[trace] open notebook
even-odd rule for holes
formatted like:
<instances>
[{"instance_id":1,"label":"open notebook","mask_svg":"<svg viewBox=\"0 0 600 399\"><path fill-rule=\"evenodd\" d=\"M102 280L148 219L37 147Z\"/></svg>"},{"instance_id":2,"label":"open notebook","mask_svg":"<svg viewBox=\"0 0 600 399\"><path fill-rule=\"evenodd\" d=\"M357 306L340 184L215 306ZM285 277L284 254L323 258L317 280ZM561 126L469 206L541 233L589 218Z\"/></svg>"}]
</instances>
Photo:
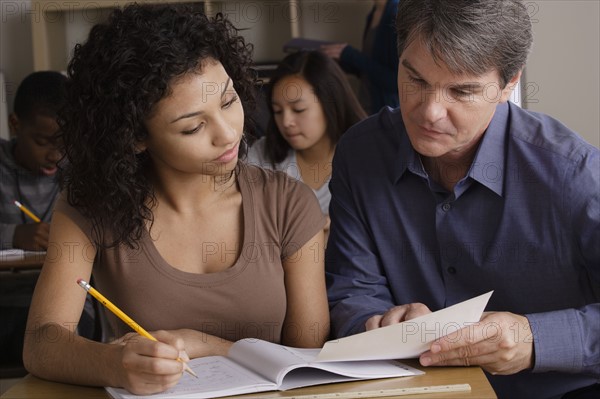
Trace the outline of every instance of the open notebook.
<instances>
[{"instance_id":1,"label":"open notebook","mask_svg":"<svg viewBox=\"0 0 600 399\"><path fill-rule=\"evenodd\" d=\"M478 321L492 293L489 293L406 322L327 342L323 349L302 349L288 347L255 339L244 339L235 343L226 357L218 356L198 358L187 363L198 375L198 380L184 373L178 385L167 391L147 397L153 398L180 398L199 399L277 390L285 390L307 386L346 381L408 376L424 373L391 359L416 357L425 351L434 340ZM114 399L136 399L140 397L124 390L110 387L106 390Z\"/></svg>"},{"instance_id":2,"label":"open notebook","mask_svg":"<svg viewBox=\"0 0 600 399\"><path fill-rule=\"evenodd\" d=\"M288 347L255 339L246 339L235 342L227 357L219 356L199 358L192 360L188 364L198 376L198 380L185 373L177 386L167 391L148 397L157 398L187 398L192 399L209 398L257 392L290 389L294 388L328 383L368 379L417 375L423 372L394 361L340 362L323 362L315 361L320 349L301 349ZM113 398L136 399L141 396L131 394L124 389L106 388L108 392Z\"/></svg>"}]
</instances>

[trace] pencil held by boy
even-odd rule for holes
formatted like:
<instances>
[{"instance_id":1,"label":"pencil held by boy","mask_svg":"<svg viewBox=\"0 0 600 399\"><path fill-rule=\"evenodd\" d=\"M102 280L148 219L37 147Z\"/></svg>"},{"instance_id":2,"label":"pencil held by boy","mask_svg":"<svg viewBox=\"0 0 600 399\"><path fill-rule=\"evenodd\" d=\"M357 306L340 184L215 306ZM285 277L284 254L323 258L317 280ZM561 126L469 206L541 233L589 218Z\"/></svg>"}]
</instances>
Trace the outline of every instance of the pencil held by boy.
<instances>
[{"instance_id":1,"label":"pencil held by boy","mask_svg":"<svg viewBox=\"0 0 600 399\"><path fill-rule=\"evenodd\" d=\"M15 137L10 140L0 140L0 241L1 249L19 248L27 250L44 250L48 247L49 225L54 202L59 192L59 186L56 178L57 164L61 157L58 142L59 127L57 123L57 113L64 103L65 97L65 82L67 78L59 72L49 71L31 73L20 83L15 96L14 111L9 117L9 124ZM15 201L19 203L20 207L15 205Z\"/></svg>"}]
</instances>

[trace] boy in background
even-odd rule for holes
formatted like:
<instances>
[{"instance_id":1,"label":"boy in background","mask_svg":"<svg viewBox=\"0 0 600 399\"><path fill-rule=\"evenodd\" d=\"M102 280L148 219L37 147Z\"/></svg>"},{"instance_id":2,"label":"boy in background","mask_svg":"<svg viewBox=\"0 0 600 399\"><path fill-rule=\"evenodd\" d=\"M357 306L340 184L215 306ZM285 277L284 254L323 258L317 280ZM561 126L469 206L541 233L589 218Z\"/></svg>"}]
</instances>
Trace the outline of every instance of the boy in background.
<instances>
[{"instance_id":1,"label":"boy in background","mask_svg":"<svg viewBox=\"0 0 600 399\"><path fill-rule=\"evenodd\" d=\"M34 72L26 77L17 89L14 105L14 112L9 117L9 124L16 137L9 141L0 139L0 243L1 249L19 248L27 250L47 250L48 244L49 226L53 205L59 191L58 182L56 178L57 164L61 156L57 143L57 135L59 128L57 121L57 112L65 102L65 76L58 72L50 71ZM37 224L14 205L16 199L42 220Z\"/></svg>"},{"instance_id":2,"label":"boy in background","mask_svg":"<svg viewBox=\"0 0 600 399\"><path fill-rule=\"evenodd\" d=\"M64 104L66 98L65 83L67 78L59 72L43 71L30 74L20 83L15 96L14 111L9 117L9 122L14 138L10 140L0 140L0 249L46 250L48 246L49 225L55 200L59 192L59 185L56 176L58 162L63 154L59 151L57 113ZM2 272L0 282L0 348L2 368L22 369L22 352L26 321L32 294L39 272L34 271L23 273ZM88 298L78 333L92 339L96 333L93 316L94 312L91 300ZM37 223L15 206L16 199L42 220Z\"/></svg>"}]
</instances>

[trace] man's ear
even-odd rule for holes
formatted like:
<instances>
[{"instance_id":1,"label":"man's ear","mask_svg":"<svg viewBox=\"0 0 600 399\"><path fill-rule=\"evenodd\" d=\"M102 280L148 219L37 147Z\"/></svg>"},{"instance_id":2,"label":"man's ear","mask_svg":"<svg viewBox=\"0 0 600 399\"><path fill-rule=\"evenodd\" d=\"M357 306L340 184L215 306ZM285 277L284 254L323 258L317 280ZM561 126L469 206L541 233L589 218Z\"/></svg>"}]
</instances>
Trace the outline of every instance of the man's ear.
<instances>
[{"instance_id":1,"label":"man's ear","mask_svg":"<svg viewBox=\"0 0 600 399\"><path fill-rule=\"evenodd\" d=\"M10 134L10 136L17 136L20 128L20 122L16 114L15 113L11 113L8 118L8 122Z\"/></svg>"},{"instance_id":2,"label":"man's ear","mask_svg":"<svg viewBox=\"0 0 600 399\"><path fill-rule=\"evenodd\" d=\"M499 103L503 103L507 102L513 92L519 83L522 75L522 70L519 70L513 77L506 85L504 89L502 91L502 95Z\"/></svg>"}]
</instances>

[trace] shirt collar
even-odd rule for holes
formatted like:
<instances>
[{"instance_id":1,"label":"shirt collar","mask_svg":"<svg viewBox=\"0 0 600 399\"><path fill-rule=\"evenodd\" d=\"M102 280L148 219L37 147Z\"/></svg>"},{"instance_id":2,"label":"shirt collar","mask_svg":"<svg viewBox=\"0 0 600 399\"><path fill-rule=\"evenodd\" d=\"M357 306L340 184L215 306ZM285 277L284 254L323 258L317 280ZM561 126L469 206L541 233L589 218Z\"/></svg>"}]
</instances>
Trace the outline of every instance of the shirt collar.
<instances>
[{"instance_id":1,"label":"shirt collar","mask_svg":"<svg viewBox=\"0 0 600 399\"><path fill-rule=\"evenodd\" d=\"M506 154L505 140L508 132L509 103L502 103L497 106L491 121L483 136L482 140L467 176L485 186L500 196L503 196L504 176L504 162ZM392 116L393 127L399 134L399 145L394 167L395 172L393 175L394 183L398 182L407 170L423 178L427 178L421 159L412 146L408 137L400 112Z\"/></svg>"},{"instance_id":2,"label":"shirt collar","mask_svg":"<svg viewBox=\"0 0 600 399\"><path fill-rule=\"evenodd\" d=\"M504 173L506 154L506 139L508 130L509 108L508 103L502 103L497 106L491 121L483 136L472 165L467 175L474 180L488 188L500 196L503 196L504 180Z\"/></svg>"},{"instance_id":3,"label":"shirt collar","mask_svg":"<svg viewBox=\"0 0 600 399\"><path fill-rule=\"evenodd\" d=\"M393 119L393 128L397 133L399 138L399 142L397 154L394 165L393 184L397 183L407 170L421 177L426 178L427 176L419 156L412 146L400 113L399 108L397 113Z\"/></svg>"}]
</instances>

